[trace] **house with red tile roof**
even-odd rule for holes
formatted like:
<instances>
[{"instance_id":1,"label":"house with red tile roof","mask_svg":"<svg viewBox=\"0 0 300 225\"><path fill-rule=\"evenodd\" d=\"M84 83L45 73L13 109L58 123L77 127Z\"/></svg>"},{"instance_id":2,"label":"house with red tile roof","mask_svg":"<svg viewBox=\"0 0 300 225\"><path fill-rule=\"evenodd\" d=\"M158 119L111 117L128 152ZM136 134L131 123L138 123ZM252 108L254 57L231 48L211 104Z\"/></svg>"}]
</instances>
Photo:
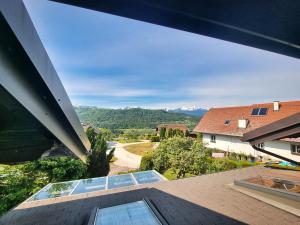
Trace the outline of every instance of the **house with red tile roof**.
<instances>
[{"instance_id":1,"label":"house with red tile roof","mask_svg":"<svg viewBox=\"0 0 300 225\"><path fill-rule=\"evenodd\" d=\"M262 158L276 160L273 156L270 156L253 149L249 143L241 141L243 134L282 119L300 112L300 101L281 102L275 101L273 103L255 104L247 106L243 106L219 108L211 108L203 117L194 129L194 132L203 133L203 141L208 147L213 148L220 149L227 152L243 153L249 155ZM298 161L300 161L300 138L286 138L284 139L270 141L263 143L259 143L258 147L274 153L280 156Z\"/></svg>"}]
</instances>

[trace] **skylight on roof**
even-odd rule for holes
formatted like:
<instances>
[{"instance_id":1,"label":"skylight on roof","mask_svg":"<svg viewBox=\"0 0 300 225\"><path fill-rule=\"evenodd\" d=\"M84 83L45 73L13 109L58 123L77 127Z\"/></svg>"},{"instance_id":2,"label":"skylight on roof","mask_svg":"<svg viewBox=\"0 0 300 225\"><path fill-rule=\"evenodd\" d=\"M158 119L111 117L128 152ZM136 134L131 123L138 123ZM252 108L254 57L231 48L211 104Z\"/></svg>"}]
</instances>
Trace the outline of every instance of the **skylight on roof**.
<instances>
[{"instance_id":1,"label":"skylight on roof","mask_svg":"<svg viewBox=\"0 0 300 225\"><path fill-rule=\"evenodd\" d=\"M64 182L48 184L42 189L27 200L28 201L40 200L58 197L60 197L78 194L91 192L105 190L142 184L146 183L150 183L159 182L166 179L155 170L150 171L145 171L139 172L120 175L115 175L111 176L86 179Z\"/></svg>"},{"instance_id":2,"label":"skylight on roof","mask_svg":"<svg viewBox=\"0 0 300 225\"><path fill-rule=\"evenodd\" d=\"M95 221L95 225L137 225L143 224L144 225L161 225L161 223L156 216L152 210L145 201L138 201L134 202L116 206L100 209L98 209L96 214Z\"/></svg>"},{"instance_id":3,"label":"skylight on roof","mask_svg":"<svg viewBox=\"0 0 300 225\"><path fill-rule=\"evenodd\" d=\"M252 111L251 115L266 115L267 114L267 110L269 109L265 108L254 108Z\"/></svg>"}]
</instances>

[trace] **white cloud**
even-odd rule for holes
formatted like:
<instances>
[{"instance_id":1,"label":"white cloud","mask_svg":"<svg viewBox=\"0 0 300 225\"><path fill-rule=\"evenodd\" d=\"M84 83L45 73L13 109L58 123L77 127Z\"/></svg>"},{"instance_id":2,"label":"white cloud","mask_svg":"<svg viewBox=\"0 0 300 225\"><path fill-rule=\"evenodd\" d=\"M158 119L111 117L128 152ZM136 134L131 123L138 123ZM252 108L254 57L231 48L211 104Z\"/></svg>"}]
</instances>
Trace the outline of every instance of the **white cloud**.
<instances>
[{"instance_id":1,"label":"white cloud","mask_svg":"<svg viewBox=\"0 0 300 225\"><path fill-rule=\"evenodd\" d=\"M118 81L116 80L106 78L106 79L100 77L96 77L92 78L87 76L78 76L74 75L72 78L74 79L66 79L62 81L66 90L69 95L86 96L98 96L125 97L144 96L159 95L159 91L154 89L130 88L128 86L128 82L126 85L126 79Z\"/></svg>"}]
</instances>

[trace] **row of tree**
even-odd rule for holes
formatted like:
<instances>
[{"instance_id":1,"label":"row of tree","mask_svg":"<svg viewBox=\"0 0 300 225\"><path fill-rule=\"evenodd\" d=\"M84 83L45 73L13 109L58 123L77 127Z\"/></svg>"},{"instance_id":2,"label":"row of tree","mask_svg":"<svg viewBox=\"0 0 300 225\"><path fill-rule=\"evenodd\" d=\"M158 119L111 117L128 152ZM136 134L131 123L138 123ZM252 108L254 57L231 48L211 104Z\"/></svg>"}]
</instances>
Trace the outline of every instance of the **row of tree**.
<instances>
[{"instance_id":1,"label":"row of tree","mask_svg":"<svg viewBox=\"0 0 300 225\"><path fill-rule=\"evenodd\" d=\"M156 129L157 124L178 123L182 123L187 125L190 129L194 128L199 121L199 116L196 117L180 113L169 112L162 110L156 110L135 108L129 109L111 109L89 108L81 108L75 107L76 112L82 122L89 123L93 124L96 127L101 127L108 128L112 130L121 129L130 129L134 128L136 129L149 128Z\"/></svg>"},{"instance_id":2,"label":"row of tree","mask_svg":"<svg viewBox=\"0 0 300 225\"><path fill-rule=\"evenodd\" d=\"M177 137L187 137L189 136L189 132L187 129L185 133L181 130L177 128L178 129L171 129L173 128L167 129L165 127L161 127L160 130L160 131L159 135L161 140L168 138Z\"/></svg>"}]
</instances>

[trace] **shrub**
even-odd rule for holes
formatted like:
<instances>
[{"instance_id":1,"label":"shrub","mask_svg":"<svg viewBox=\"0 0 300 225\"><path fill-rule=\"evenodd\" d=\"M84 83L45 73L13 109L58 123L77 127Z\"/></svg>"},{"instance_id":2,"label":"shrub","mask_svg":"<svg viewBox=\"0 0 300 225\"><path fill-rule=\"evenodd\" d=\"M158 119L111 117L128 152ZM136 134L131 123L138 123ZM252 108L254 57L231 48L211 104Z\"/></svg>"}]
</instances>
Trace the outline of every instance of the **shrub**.
<instances>
[{"instance_id":1,"label":"shrub","mask_svg":"<svg viewBox=\"0 0 300 225\"><path fill-rule=\"evenodd\" d=\"M211 164L209 164L208 168L208 172L217 172L229 170L236 168L237 168L237 165L235 161L225 158L220 158L218 159L213 159Z\"/></svg>"},{"instance_id":2,"label":"shrub","mask_svg":"<svg viewBox=\"0 0 300 225\"><path fill-rule=\"evenodd\" d=\"M252 163L248 161L242 161L241 164L242 167L246 167L253 166L253 163Z\"/></svg>"},{"instance_id":3,"label":"shrub","mask_svg":"<svg viewBox=\"0 0 300 225\"><path fill-rule=\"evenodd\" d=\"M234 160L240 159L239 158L238 154L234 152L230 152L229 155L229 159Z\"/></svg>"},{"instance_id":4,"label":"shrub","mask_svg":"<svg viewBox=\"0 0 300 225\"><path fill-rule=\"evenodd\" d=\"M51 158L34 161L25 163L20 166L14 166L15 170L9 170L6 172L7 176L0 177L0 215L5 212L19 203L23 201L46 185L51 182L58 182L83 178L86 176L87 167L82 161L78 160L68 157L59 157L55 158Z\"/></svg>"},{"instance_id":5,"label":"shrub","mask_svg":"<svg viewBox=\"0 0 300 225\"><path fill-rule=\"evenodd\" d=\"M158 136L151 136L150 141L153 142L159 142L160 141L160 137Z\"/></svg>"},{"instance_id":6,"label":"shrub","mask_svg":"<svg viewBox=\"0 0 300 225\"><path fill-rule=\"evenodd\" d=\"M148 152L142 157L141 161L140 168L141 171L149 170L152 170L153 168L153 152Z\"/></svg>"},{"instance_id":7,"label":"shrub","mask_svg":"<svg viewBox=\"0 0 300 225\"><path fill-rule=\"evenodd\" d=\"M118 172L118 176L119 175L125 174L138 172L141 170L135 169L131 170Z\"/></svg>"},{"instance_id":8,"label":"shrub","mask_svg":"<svg viewBox=\"0 0 300 225\"><path fill-rule=\"evenodd\" d=\"M240 154L241 156L241 160L244 161L248 159L248 156L246 154L242 153Z\"/></svg>"},{"instance_id":9,"label":"shrub","mask_svg":"<svg viewBox=\"0 0 300 225\"><path fill-rule=\"evenodd\" d=\"M278 169L289 170L300 171L300 166L285 166L277 164L266 164L265 167L275 168Z\"/></svg>"},{"instance_id":10,"label":"shrub","mask_svg":"<svg viewBox=\"0 0 300 225\"><path fill-rule=\"evenodd\" d=\"M58 182L81 178L86 176L87 168L86 163L85 165L82 161L69 157L58 157L54 158L42 159L25 164L22 171L28 173L29 171L33 171L37 172L41 175L43 174L44 178L47 178L48 182Z\"/></svg>"}]
</instances>

